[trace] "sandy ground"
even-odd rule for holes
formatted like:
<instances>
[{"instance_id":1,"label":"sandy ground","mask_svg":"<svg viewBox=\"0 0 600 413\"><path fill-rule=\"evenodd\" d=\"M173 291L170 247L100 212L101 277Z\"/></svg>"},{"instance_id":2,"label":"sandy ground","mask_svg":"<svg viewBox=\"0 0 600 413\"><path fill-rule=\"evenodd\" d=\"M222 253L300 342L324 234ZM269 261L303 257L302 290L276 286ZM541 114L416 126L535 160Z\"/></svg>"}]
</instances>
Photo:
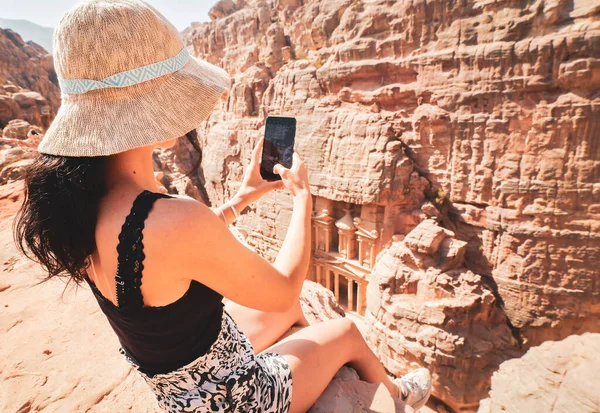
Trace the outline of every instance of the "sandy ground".
<instances>
[{"instance_id":1,"label":"sandy ground","mask_svg":"<svg viewBox=\"0 0 600 413\"><path fill-rule=\"evenodd\" d=\"M157 412L152 395L144 382L124 360L118 352L118 341L88 288L84 286L76 290L70 285L65 291L65 283L56 280L40 284L43 273L40 267L21 256L14 245L12 235L12 216L23 199L14 194L19 194L18 185L0 186L0 262L2 273L0 280L0 355L0 413L52 412ZM424 408L420 412L429 413L435 410Z\"/></svg>"}]
</instances>

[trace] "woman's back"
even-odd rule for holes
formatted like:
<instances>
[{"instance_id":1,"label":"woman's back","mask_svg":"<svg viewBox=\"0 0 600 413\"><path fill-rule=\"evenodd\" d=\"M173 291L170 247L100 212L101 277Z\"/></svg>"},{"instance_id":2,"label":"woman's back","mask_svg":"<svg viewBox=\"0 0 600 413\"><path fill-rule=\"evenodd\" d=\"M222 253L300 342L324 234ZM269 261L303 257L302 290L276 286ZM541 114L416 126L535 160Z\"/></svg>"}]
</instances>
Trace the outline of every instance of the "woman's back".
<instances>
[{"instance_id":1,"label":"woman's back","mask_svg":"<svg viewBox=\"0 0 600 413\"><path fill-rule=\"evenodd\" d=\"M122 214L123 200L119 204L103 202L100 213L103 217L99 221L97 233L101 234L97 247L104 253L92 257L91 276L87 279L101 308L118 336L124 352L140 366L140 370L149 375L169 372L187 364L206 352L219 335L223 310L221 295L196 281L191 281L183 293L179 293L180 286L173 287L166 282L170 277L160 277L161 266L145 268L150 257L156 257L151 262L160 262L160 237L156 236L156 225L149 231L145 228L149 213L156 201L170 196L145 190L136 197L118 235L118 246L110 251L114 244L107 235L115 233L115 223ZM110 265L105 264L103 271L99 273L95 263L103 261L99 257L116 263L114 273L106 272ZM159 306L148 302L146 294L150 295ZM151 231L151 236L144 238ZM153 245L149 249L146 244ZM175 295L175 299L167 300Z\"/></svg>"},{"instance_id":2,"label":"woman's back","mask_svg":"<svg viewBox=\"0 0 600 413\"><path fill-rule=\"evenodd\" d=\"M141 287L145 305L150 306L163 306L176 301L184 295L190 286L190 279L183 277L167 277L166 274L177 270L167 258L168 250L161 235L166 227L172 225L169 221L173 214L173 208L177 206L177 199L171 195L167 198L159 197L154 200L151 210L144 221L143 244L145 254L143 275L144 281ZM91 255L95 273L88 274L105 297L116 305L116 290L115 277L118 266L118 256L117 249L119 242L119 236L124 228L124 224L133 207L135 201L142 191L137 189L110 191L100 200L98 216L95 234L96 242L96 249Z\"/></svg>"}]
</instances>

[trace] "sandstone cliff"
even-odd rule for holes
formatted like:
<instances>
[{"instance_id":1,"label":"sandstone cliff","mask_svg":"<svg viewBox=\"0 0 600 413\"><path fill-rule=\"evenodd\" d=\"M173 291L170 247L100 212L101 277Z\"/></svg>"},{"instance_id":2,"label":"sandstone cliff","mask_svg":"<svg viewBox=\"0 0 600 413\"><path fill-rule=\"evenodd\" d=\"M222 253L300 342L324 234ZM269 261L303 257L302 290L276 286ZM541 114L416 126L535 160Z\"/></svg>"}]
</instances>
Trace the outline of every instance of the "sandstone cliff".
<instances>
[{"instance_id":1,"label":"sandstone cliff","mask_svg":"<svg viewBox=\"0 0 600 413\"><path fill-rule=\"evenodd\" d=\"M54 114L47 100L37 92L22 88L10 81L0 76L0 128L4 128L11 120L18 119L24 120L33 125L39 126L45 129L49 126L54 116Z\"/></svg>"},{"instance_id":2,"label":"sandstone cliff","mask_svg":"<svg viewBox=\"0 0 600 413\"><path fill-rule=\"evenodd\" d=\"M60 91L56 74L54 70L52 56L40 46L33 42L24 42L19 34L9 29L0 29L0 76L8 80L19 87L40 93L48 102L50 110L48 123L52 120L60 105Z\"/></svg>"},{"instance_id":3,"label":"sandstone cliff","mask_svg":"<svg viewBox=\"0 0 600 413\"><path fill-rule=\"evenodd\" d=\"M492 380L492 390L489 399L483 400L478 413L526 412L531 413L569 412L578 413L595 413L600 411L600 393L597 388L600 381L600 335L586 333L580 336L574 335L557 342L547 342L532 348L521 359L507 361L501 365L499 371L494 374Z\"/></svg>"},{"instance_id":4,"label":"sandstone cliff","mask_svg":"<svg viewBox=\"0 0 600 413\"><path fill-rule=\"evenodd\" d=\"M410 363L427 365L434 371L435 393L456 410L475 411L479 400L487 395L491 374L503 360L523 354L529 347L577 333L600 330L599 315L600 201L600 148L597 135L600 131L600 6L588 1L445 1L416 2L340 0L222 0L213 9L211 23L196 24L186 32L189 47L199 56L225 68L235 79L228 101L202 126L203 168L209 200L218 205L234 193L255 142L262 135L266 115L291 115L298 119L296 149L308 164L317 220L324 225L343 218L345 208L367 228L384 267L387 283L369 286L367 317L374 319L373 343L391 371L398 372ZM285 232L291 206L286 195L274 194L247 211L239 223L257 250L273 258ZM442 254L434 247L408 263L397 258L416 253L402 239L432 214L436 225L452 232ZM354 263L338 259L344 266L353 268ZM423 209L426 199L435 205Z\"/></svg>"}]
</instances>

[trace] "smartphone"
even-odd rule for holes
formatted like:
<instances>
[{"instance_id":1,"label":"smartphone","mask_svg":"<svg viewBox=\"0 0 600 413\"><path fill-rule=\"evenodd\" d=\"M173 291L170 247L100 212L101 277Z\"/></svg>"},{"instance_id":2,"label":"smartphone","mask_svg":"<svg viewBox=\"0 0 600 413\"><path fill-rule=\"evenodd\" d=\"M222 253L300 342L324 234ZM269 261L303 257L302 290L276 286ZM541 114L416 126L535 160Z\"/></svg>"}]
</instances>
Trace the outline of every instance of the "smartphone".
<instances>
[{"instance_id":1,"label":"smartphone","mask_svg":"<svg viewBox=\"0 0 600 413\"><path fill-rule=\"evenodd\" d=\"M265 131L260 174L264 180L269 181L281 180L280 175L273 173L273 167L278 163L288 169L292 167L296 127L296 119L289 117L267 117Z\"/></svg>"}]
</instances>

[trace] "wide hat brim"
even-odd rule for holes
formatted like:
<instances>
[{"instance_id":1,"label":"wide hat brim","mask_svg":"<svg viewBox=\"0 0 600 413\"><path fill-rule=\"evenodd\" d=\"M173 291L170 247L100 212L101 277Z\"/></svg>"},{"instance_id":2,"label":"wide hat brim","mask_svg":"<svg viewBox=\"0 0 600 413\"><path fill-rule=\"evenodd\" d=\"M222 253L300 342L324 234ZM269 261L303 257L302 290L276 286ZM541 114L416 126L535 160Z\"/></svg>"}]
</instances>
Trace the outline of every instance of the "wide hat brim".
<instances>
[{"instance_id":1,"label":"wide hat brim","mask_svg":"<svg viewBox=\"0 0 600 413\"><path fill-rule=\"evenodd\" d=\"M190 57L189 61L179 71L128 87L95 90L79 95L63 94L59 111L38 147L39 153L79 157L107 156L135 148L166 141L181 136L198 127L210 115L223 93L229 89L231 80L229 76L224 70L201 59Z\"/></svg>"}]
</instances>

